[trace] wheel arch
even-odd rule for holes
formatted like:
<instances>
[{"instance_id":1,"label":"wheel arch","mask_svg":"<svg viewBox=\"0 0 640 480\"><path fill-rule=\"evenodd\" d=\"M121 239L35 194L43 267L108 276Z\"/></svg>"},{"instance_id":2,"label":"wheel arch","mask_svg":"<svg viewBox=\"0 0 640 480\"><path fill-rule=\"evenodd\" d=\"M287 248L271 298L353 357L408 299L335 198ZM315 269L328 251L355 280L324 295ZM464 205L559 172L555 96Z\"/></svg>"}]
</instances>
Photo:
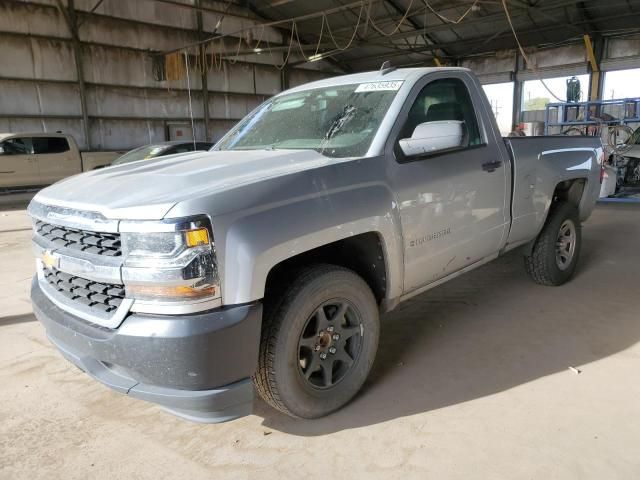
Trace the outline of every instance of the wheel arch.
<instances>
[{"instance_id":1,"label":"wheel arch","mask_svg":"<svg viewBox=\"0 0 640 480\"><path fill-rule=\"evenodd\" d=\"M265 283L265 298L271 296L276 297L278 292L304 267L315 264L328 264L340 266L350 269L360 276L370 287L379 306L384 303L389 289L389 280L387 270L388 255L385 251L383 238L379 232L371 231L342 239L323 245L288 258L276 264L269 270Z\"/></svg>"},{"instance_id":2,"label":"wheel arch","mask_svg":"<svg viewBox=\"0 0 640 480\"><path fill-rule=\"evenodd\" d=\"M572 204L579 210L581 206L584 196L588 179L585 177L577 177L571 179L563 180L556 185L553 192L551 205L560 202L566 202Z\"/></svg>"},{"instance_id":3,"label":"wheel arch","mask_svg":"<svg viewBox=\"0 0 640 480\"><path fill-rule=\"evenodd\" d=\"M214 218L214 232L218 231L217 249L219 257L223 303L228 305L251 302L264 298L268 277L285 266L320 257L326 263L342 265L357 271L372 285L377 298L391 299L400 297L402 290L403 266L402 233L395 199L386 185L374 184L319 197L311 197L245 215ZM373 274L374 271L385 270L383 275ZM384 296L380 286L384 276ZM364 268L364 263L371 263L370 269Z\"/></svg>"},{"instance_id":4,"label":"wheel arch","mask_svg":"<svg viewBox=\"0 0 640 480\"><path fill-rule=\"evenodd\" d=\"M539 226L535 236L530 242L526 244L524 251L525 255L530 255L532 251L538 236L546 224L553 209L557 205L564 202L571 204L578 210L580 219L582 219L581 211L587 198L586 193L589 179L585 176L570 178L560 181L556 184L549 204L546 209L543 222Z\"/></svg>"}]
</instances>

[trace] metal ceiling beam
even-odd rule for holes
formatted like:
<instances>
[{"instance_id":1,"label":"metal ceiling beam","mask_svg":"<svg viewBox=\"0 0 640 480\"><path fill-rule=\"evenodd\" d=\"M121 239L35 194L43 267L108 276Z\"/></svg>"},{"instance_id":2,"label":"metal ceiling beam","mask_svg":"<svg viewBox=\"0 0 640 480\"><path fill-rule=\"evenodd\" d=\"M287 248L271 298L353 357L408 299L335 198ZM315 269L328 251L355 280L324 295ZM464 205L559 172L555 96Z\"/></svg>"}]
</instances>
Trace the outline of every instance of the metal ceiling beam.
<instances>
[{"instance_id":1,"label":"metal ceiling beam","mask_svg":"<svg viewBox=\"0 0 640 480\"><path fill-rule=\"evenodd\" d=\"M417 30L423 30L427 25L421 25L416 22L411 15L407 15L406 20ZM397 4L394 0L385 0L399 15L404 15L405 13ZM422 36L425 40L425 43L431 42L432 44L437 42L431 36L426 33L423 33ZM448 56L449 53L443 50L443 53Z\"/></svg>"},{"instance_id":2,"label":"metal ceiling beam","mask_svg":"<svg viewBox=\"0 0 640 480\"><path fill-rule=\"evenodd\" d=\"M579 28L570 22L565 22L560 20L555 16L548 13L543 9L536 5L531 5L523 0L508 0L508 3L516 7L525 8L531 13L537 14L554 23L563 25L568 28L576 31L576 33L583 33L582 29ZM583 4L585 2L579 2Z\"/></svg>"},{"instance_id":3,"label":"metal ceiling beam","mask_svg":"<svg viewBox=\"0 0 640 480\"><path fill-rule=\"evenodd\" d=\"M391 56L397 56L423 52L424 51L432 51L438 49L450 47L464 47L474 45L483 39L475 37L461 41L430 45L411 50L390 55ZM522 42L522 37L539 34L542 31L547 31L560 30L559 26L555 25L532 30L517 32ZM640 12L629 14L630 13L621 14L600 18L599 20L603 22L611 21L619 18L640 17ZM379 55L372 55L374 56L360 57L349 60L352 62L357 63L379 57ZM512 33L508 33L495 37L494 42L505 39L513 38ZM523 47L532 46L523 41ZM586 23L583 21L574 23L580 25ZM567 36L567 41L573 37ZM493 49L488 48L488 51L493 51ZM581 35L579 40L582 41Z\"/></svg>"},{"instance_id":4,"label":"metal ceiling beam","mask_svg":"<svg viewBox=\"0 0 640 480\"><path fill-rule=\"evenodd\" d=\"M581 17L586 21L587 32L583 31L582 33L588 33L592 34L598 30L593 22L593 18L589 13L585 5L585 1L577 2L577 7Z\"/></svg>"},{"instance_id":5,"label":"metal ceiling beam","mask_svg":"<svg viewBox=\"0 0 640 480\"><path fill-rule=\"evenodd\" d=\"M238 36L249 30L257 28L275 27L286 28L281 26L291 23L292 18L275 20L249 27L242 28L234 32L222 35L215 35L208 39L200 42L194 42L162 53L166 54L173 53L188 48L195 47L201 44L217 39L225 37ZM295 17L292 19L299 22L337 13L362 6L365 0L357 0L357 1L339 6ZM248 9L255 9L250 0L248 0ZM384 0L369 0L376 3ZM173 0L154 0L168 2Z\"/></svg>"},{"instance_id":6,"label":"metal ceiling beam","mask_svg":"<svg viewBox=\"0 0 640 480\"><path fill-rule=\"evenodd\" d=\"M557 9L575 5L575 0L562 0L554 3L546 3L541 6L527 7L517 6L518 10L511 12L511 17L516 18L527 15L528 9L535 8L537 13L551 11ZM467 26L485 23L495 21L500 21L506 19L503 11L481 17L475 17L466 19L457 25L466 27ZM429 34L452 29L452 25L444 23L423 28L420 32L414 32L413 36L423 32ZM420 12L424 12L426 7L421 7L412 10L409 15L414 15ZM334 30L334 34L340 32L348 31L349 27ZM399 19L389 19L392 21ZM402 37L397 37L401 39Z\"/></svg>"},{"instance_id":7,"label":"metal ceiling beam","mask_svg":"<svg viewBox=\"0 0 640 480\"><path fill-rule=\"evenodd\" d=\"M552 21L553 23L574 29L577 33L582 34L582 29L581 29L570 23L564 22L559 20L555 17L545 12L535 5L530 5L522 0L507 0L512 6L528 9L528 15L534 25L537 26L531 17L531 13L532 11L545 17ZM483 46L506 32L510 32L510 28L507 24L505 27L497 31L491 36L486 38L482 43L472 50L471 54L483 51Z\"/></svg>"},{"instance_id":8,"label":"metal ceiling beam","mask_svg":"<svg viewBox=\"0 0 640 480\"><path fill-rule=\"evenodd\" d=\"M97 0L97 1L94 5L89 11L83 13L86 13L86 15L90 15L94 13L97 9L102 4L104 0ZM86 17L85 18L79 19L77 24L78 30L80 27L83 23Z\"/></svg>"},{"instance_id":9,"label":"metal ceiling beam","mask_svg":"<svg viewBox=\"0 0 640 480\"><path fill-rule=\"evenodd\" d=\"M214 8L206 7L200 5L196 5L189 3L183 3L179 1L175 0L154 0L154 1L174 6L180 8L182 8L221 15L227 14L227 12L219 10ZM241 18L252 20L257 20L249 16L236 13L231 13L231 15ZM229 5L224 9L228 9L228 6L233 5L240 8L242 6L234 4L234 0L228 0Z\"/></svg>"},{"instance_id":10,"label":"metal ceiling beam","mask_svg":"<svg viewBox=\"0 0 640 480\"><path fill-rule=\"evenodd\" d=\"M438 30L442 30L443 25L436 25L438 26L428 27L419 31L414 30L406 32L400 32L387 37L382 36L362 41L354 41L351 48L347 52L360 47L365 47L371 45L381 46L394 41L419 36L424 32L429 33ZM460 40L455 42L443 43L436 43L422 47L418 49L412 49L412 51L431 51L440 50L467 44L472 45L476 44L485 38L473 37L475 38ZM576 3L570 0L565 0L550 6L546 7L547 9L556 8L562 8L567 5ZM555 29L560 27L555 26L539 28L534 31L522 32L523 35L535 33L535 31L546 31ZM332 50L332 44L323 44L320 49ZM496 38L513 35L509 32L498 35L492 34ZM474 23L478 23L478 21L488 18L488 15L479 19L475 19ZM504 19L504 13L498 15L500 19ZM312 46L303 46L303 48L309 48ZM351 60L358 62L361 59ZM338 55L343 52L339 52L334 55ZM467 24L473 21L469 20ZM316 45L313 45L314 50Z\"/></svg>"},{"instance_id":11,"label":"metal ceiling beam","mask_svg":"<svg viewBox=\"0 0 640 480\"><path fill-rule=\"evenodd\" d=\"M425 52L432 52L439 50L450 48L471 46L476 45L484 40L491 40L486 44L490 44L499 40L512 38L512 32L505 32L498 35L494 34L486 38L480 38L476 37L454 42L442 43L436 43L419 47L414 49L401 49L396 53L385 55L385 58ZM365 48L372 45L383 47L388 44L389 41L402 38L406 38L408 34L416 35L416 32L402 32L386 38L378 38L367 41L354 41L351 48L345 51L332 51L332 44L325 44L321 45L321 49L329 50L328 55L337 56L345 52L351 51L360 48ZM542 32L553 32L565 27L562 25L551 25L533 30L518 32L518 36L538 35ZM603 21L608 21L623 17L636 16L640 15L640 12L630 14L626 13L612 16L601 19ZM352 63L357 63L371 59L381 57L380 53L372 56L354 58L349 60ZM317 45L303 45L303 49L315 49ZM576 26L588 23L586 20L573 24ZM275 47L275 51L288 47ZM239 54L248 54L252 53L250 50ZM484 51L492 51L491 47ZM567 39L572 38L567 35Z\"/></svg>"},{"instance_id":12,"label":"metal ceiling beam","mask_svg":"<svg viewBox=\"0 0 640 480\"><path fill-rule=\"evenodd\" d=\"M405 10L398 12L401 16L400 18L406 16L407 19L412 19L420 14L421 15L430 12L425 5L423 1L416 1L415 4L423 4L421 6L409 9L409 11ZM452 4L452 2L448 2L449 4L442 9L446 8L463 7L467 8L471 6L474 0L466 0L465 2ZM348 31L350 27L343 27L338 29L332 30L336 33ZM381 21L393 22L399 20L399 18L378 19ZM440 27L446 27L443 29L452 29L452 25L444 23L437 26ZM426 27L422 26L421 29Z\"/></svg>"},{"instance_id":13,"label":"metal ceiling beam","mask_svg":"<svg viewBox=\"0 0 640 480\"><path fill-rule=\"evenodd\" d=\"M441 24L410 31L406 32L399 32L388 37L383 36L375 37L370 39L354 41L355 47L361 47L365 45L382 43L385 44L396 41L423 35L439 31L448 30L452 28L450 24ZM357 8L361 8L363 4L362 0L354 2L296 17L299 22ZM498 20L504 20L504 12L494 14L481 17L473 18L466 20L460 24L466 26ZM538 7L534 7L539 11L549 11L571 5L575 5L575 0L564 0L559 2ZM291 20L286 19L284 20L276 20L261 24L265 27L273 27L285 25ZM529 10L525 8L521 10L513 12L512 17L516 17L528 14ZM183 46L164 53L171 53L192 46L197 46L200 42ZM424 12L424 7L410 11L409 15L414 14L419 11ZM256 14L256 6L255 8L249 0L248 6L253 9L253 13ZM348 71L348 66L341 62L340 68ZM323 45L324 51L333 49L330 45ZM215 36L205 41L213 40L222 36ZM370 0L375 3L387 0ZM455 47L458 42L455 42L449 45ZM155 0L168 2L173 0ZM430 48L429 51L435 51L435 48ZM298 32L304 35L305 32ZM439 45L437 49L442 49Z\"/></svg>"},{"instance_id":14,"label":"metal ceiling beam","mask_svg":"<svg viewBox=\"0 0 640 480\"><path fill-rule=\"evenodd\" d=\"M373 43L397 40L420 34L421 32L414 32L403 32L384 38L377 38L366 41L368 43ZM483 17L467 21L460 24L467 26L471 24L480 23L484 21L499 20L497 19L505 20L504 13ZM565 6L575 4L575 1L565 0L551 7L546 8L562 8ZM442 30L443 25L436 25L438 26L429 27L423 30L429 33ZM468 39L463 39L463 40L452 42L448 45L454 46L460 42L464 42ZM476 42L483 39L481 38L474 37L472 41ZM527 11L523 11L520 15L526 15ZM550 27L544 27L537 30L544 30ZM445 27L450 28L446 24ZM512 19L514 16L512 13ZM554 26L553 28L559 28Z\"/></svg>"},{"instance_id":15,"label":"metal ceiling beam","mask_svg":"<svg viewBox=\"0 0 640 480\"><path fill-rule=\"evenodd\" d=\"M247 0L247 7L252 13L258 17L273 23L273 19L268 16L260 11L257 7L252 4L251 0ZM330 63L338 68L344 72L350 72L351 68L340 61L330 57L329 56L326 60ZM276 29L280 31L284 34L290 36L294 33L289 29L282 27L276 27ZM298 35L305 36L298 31ZM288 45L286 46L287 50L288 50Z\"/></svg>"},{"instance_id":16,"label":"metal ceiling beam","mask_svg":"<svg viewBox=\"0 0 640 480\"><path fill-rule=\"evenodd\" d=\"M447 24L444 19L437 15L435 15L441 23L442 25L446 25L450 28L447 29L456 36L459 41L461 38L459 34L455 29L455 25ZM446 7L442 6L440 7L441 9L448 8L452 8L456 9L456 14L460 14L459 13L456 7L461 6L464 8L471 8L472 3L464 5L447 5ZM433 13L430 9L426 9L426 14ZM437 8L433 7L434 11ZM426 0L425 1L426 4Z\"/></svg>"}]
</instances>

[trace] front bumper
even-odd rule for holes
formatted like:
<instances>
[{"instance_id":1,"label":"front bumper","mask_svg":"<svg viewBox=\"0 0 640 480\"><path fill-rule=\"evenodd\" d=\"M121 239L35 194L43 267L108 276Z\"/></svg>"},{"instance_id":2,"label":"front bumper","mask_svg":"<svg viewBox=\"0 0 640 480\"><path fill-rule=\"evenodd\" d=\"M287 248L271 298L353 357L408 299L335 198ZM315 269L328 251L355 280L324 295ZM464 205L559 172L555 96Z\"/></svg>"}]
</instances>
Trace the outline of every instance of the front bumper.
<instances>
[{"instance_id":1,"label":"front bumper","mask_svg":"<svg viewBox=\"0 0 640 480\"><path fill-rule=\"evenodd\" d=\"M215 423L234 419L252 413L253 387L250 377L255 372L258 356L262 310L261 303L219 309L188 315L166 315L130 314L117 329L109 329L91 324L66 312L50 301L42 291L36 278L32 283L31 296L34 312L39 321L45 326L48 337L67 359L100 382L119 392L158 404L174 414L193 421Z\"/></svg>"}]
</instances>

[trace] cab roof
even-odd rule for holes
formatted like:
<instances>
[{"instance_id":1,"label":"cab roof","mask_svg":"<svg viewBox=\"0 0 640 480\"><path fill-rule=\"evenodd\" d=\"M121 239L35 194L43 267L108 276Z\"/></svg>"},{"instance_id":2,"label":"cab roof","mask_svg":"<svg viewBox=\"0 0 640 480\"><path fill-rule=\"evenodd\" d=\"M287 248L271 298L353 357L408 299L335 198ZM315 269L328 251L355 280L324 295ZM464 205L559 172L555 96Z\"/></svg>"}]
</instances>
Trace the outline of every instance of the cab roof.
<instances>
[{"instance_id":1,"label":"cab roof","mask_svg":"<svg viewBox=\"0 0 640 480\"><path fill-rule=\"evenodd\" d=\"M40 132L36 133L24 132L16 132L10 133L0 133L0 141L8 138L23 137L57 137L66 138L72 135L61 133L52 133Z\"/></svg>"},{"instance_id":2,"label":"cab roof","mask_svg":"<svg viewBox=\"0 0 640 480\"><path fill-rule=\"evenodd\" d=\"M420 68L404 68L380 70L339 76L332 77L304 84L290 89L283 92L279 95L309 90L334 86L364 83L374 82L399 81L407 81L412 82L417 80L426 74L438 71L469 71L469 69L458 67L424 67Z\"/></svg>"}]
</instances>

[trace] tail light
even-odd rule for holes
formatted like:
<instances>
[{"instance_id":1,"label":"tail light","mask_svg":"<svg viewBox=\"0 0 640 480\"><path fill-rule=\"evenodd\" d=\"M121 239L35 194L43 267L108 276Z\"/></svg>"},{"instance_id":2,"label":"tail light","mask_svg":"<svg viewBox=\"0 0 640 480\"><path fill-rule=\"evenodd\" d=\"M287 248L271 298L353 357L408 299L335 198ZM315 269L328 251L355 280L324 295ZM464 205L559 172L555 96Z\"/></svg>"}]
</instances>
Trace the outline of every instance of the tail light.
<instances>
[{"instance_id":1,"label":"tail light","mask_svg":"<svg viewBox=\"0 0 640 480\"><path fill-rule=\"evenodd\" d=\"M600 184L602 184L604 180L605 174L605 169L604 165L601 165L600 174Z\"/></svg>"}]
</instances>

